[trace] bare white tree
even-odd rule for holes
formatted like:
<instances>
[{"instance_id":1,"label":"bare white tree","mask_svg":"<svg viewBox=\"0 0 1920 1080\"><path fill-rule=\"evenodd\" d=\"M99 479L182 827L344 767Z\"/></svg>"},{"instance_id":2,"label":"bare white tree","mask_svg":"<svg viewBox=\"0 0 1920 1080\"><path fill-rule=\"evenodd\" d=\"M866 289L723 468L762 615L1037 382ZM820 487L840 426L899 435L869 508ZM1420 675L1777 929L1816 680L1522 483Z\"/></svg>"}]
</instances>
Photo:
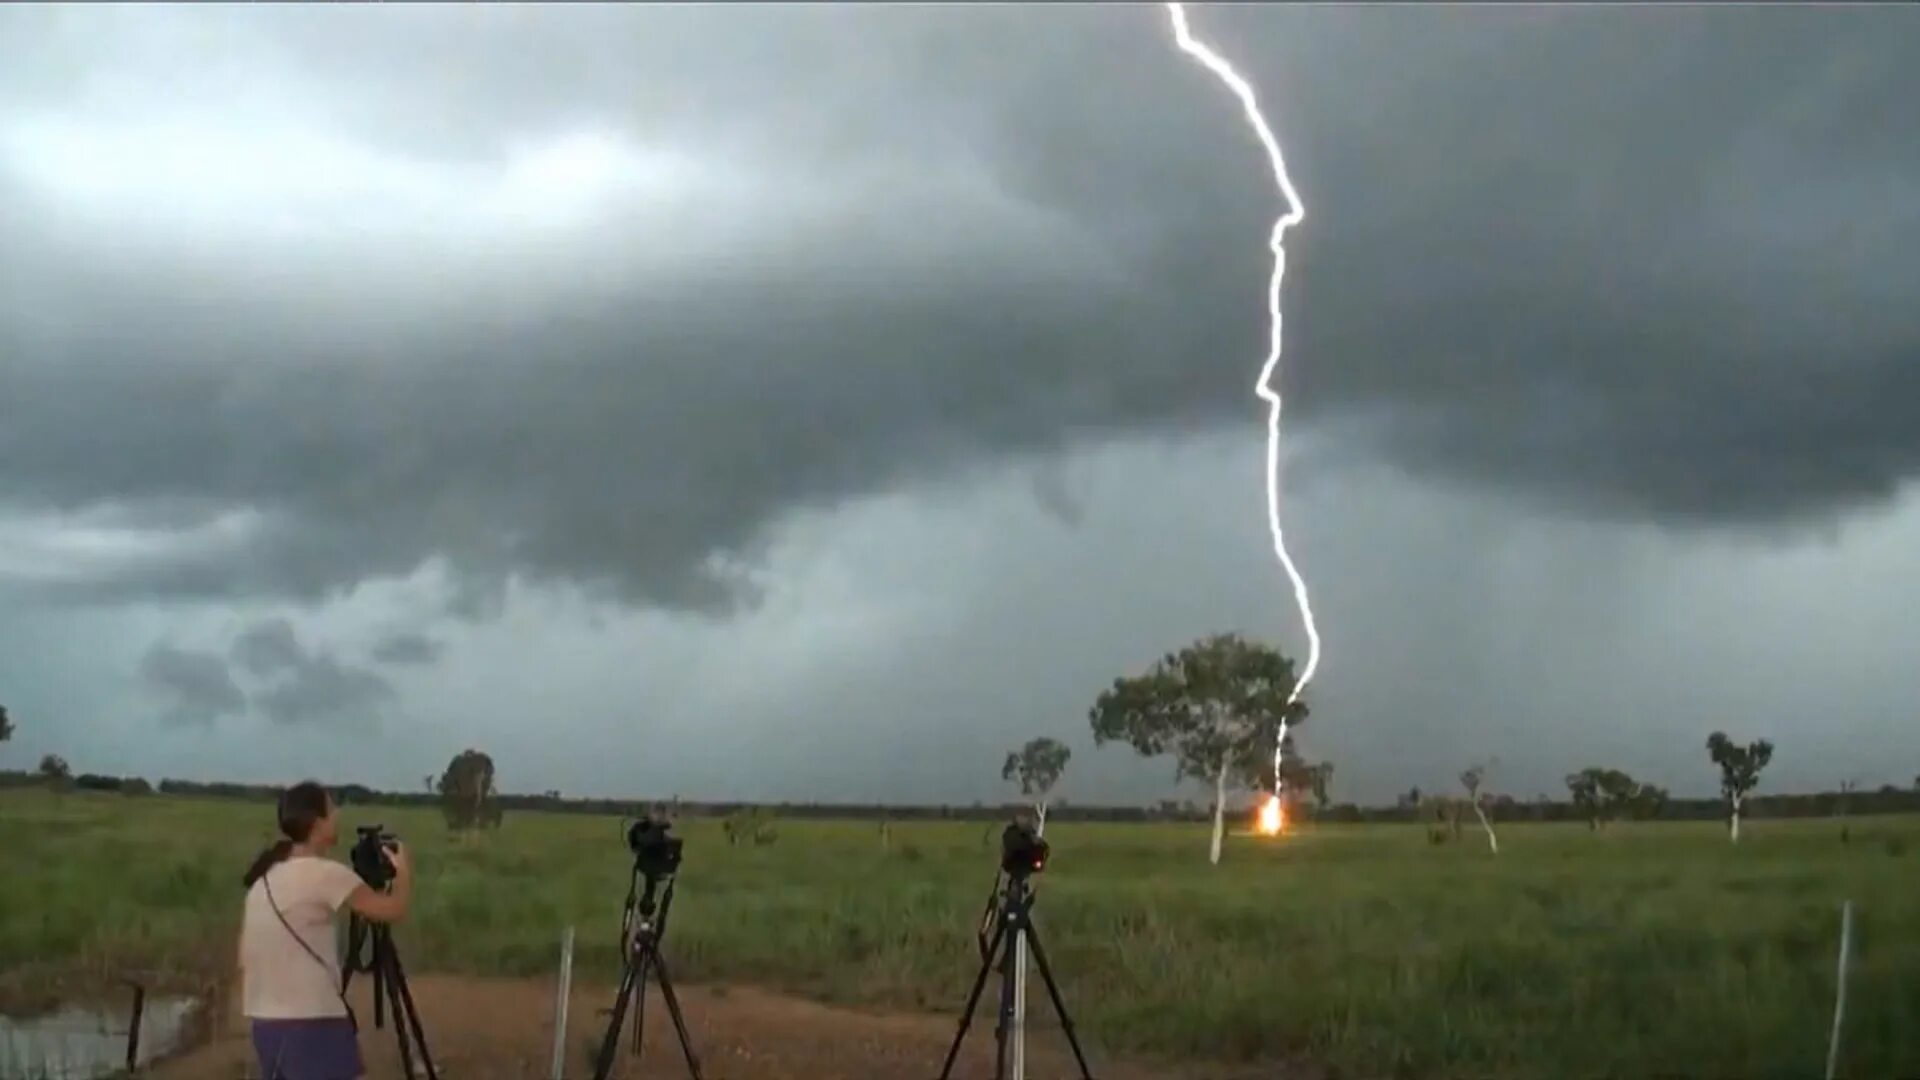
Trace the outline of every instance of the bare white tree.
<instances>
[{"instance_id":1,"label":"bare white tree","mask_svg":"<svg viewBox=\"0 0 1920 1080\"><path fill-rule=\"evenodd\" d=\"M1468 794L1468 801L1479 820L1488 838L1490 851L1497 856L1499 850L1496 835L1483 805L1484 787L1486 776L1495 762L1491 760L1484 763L1475 763L1460 774L1460 779Z\"/></svg>"}]
</instances>

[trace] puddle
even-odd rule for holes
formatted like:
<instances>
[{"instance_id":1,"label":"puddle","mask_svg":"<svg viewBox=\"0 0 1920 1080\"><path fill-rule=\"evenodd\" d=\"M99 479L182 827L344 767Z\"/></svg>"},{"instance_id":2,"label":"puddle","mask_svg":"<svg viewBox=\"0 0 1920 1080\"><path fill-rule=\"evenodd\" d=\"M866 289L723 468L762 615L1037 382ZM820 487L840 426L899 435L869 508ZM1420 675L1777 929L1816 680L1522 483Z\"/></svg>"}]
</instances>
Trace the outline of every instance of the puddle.
<instances>
[{"instance_id":1,"label":"puddle","mask_svg":"<svg viewBox=\"0 0 1920 1080\"><path fill-rule=\"evenodd\" d=\"M98 1080L125 1071L131 1016L131 999L115 1007L97 1008L70 1006L25 1020L0 1014L0 1080ZM146 1000L141 1026L136 1066L143 1067L183 1049L191 1021L201 1006L194 998L152 996Z\"/></svg>"}]
</instances>

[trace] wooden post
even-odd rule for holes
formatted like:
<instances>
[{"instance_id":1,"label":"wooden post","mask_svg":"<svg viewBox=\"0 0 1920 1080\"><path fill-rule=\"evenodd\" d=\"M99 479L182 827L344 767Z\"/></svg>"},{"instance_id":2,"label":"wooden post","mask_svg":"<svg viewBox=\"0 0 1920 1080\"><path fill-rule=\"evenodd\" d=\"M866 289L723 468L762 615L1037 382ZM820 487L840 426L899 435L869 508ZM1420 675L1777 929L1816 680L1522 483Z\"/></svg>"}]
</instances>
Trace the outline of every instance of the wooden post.
<instances>
[{"instance_id":1,"label":"wooden post","mask_svg":"<svg viewBox=\"0 0 1920 1080\"><path fill-rule=\"evenodd\" d=\"M550 1080L564 1080L567 1033L575 931L570 925L564 932L555 1009L555 1029L551 1063Z\"/></svg>"},{"instance_id":2,"label":"wooden post","mask_svg":"<svg viewBox=\"0 0 1920 1080\"><path fill-rule=\"evenodd\" d=\"M136 1073L138 1066L138 1052L146 992L142 984L132 983L134 993L125 1064L129 1073Z\"/></svg>"},{"instance_id":3,"label":"wooden post","mask_svg":"<svg viewBox=\"0 0 1920 1080\"><path fill-rule=\"evenodd\" d=\"M1841 937L1838 960L1836 1002L1825 1074L1827 1080L1833 1080L1837 1076L1845 1008L1853 918L1853 906L1851 900L1843 902Z\"/></svg>"}]
</instances>

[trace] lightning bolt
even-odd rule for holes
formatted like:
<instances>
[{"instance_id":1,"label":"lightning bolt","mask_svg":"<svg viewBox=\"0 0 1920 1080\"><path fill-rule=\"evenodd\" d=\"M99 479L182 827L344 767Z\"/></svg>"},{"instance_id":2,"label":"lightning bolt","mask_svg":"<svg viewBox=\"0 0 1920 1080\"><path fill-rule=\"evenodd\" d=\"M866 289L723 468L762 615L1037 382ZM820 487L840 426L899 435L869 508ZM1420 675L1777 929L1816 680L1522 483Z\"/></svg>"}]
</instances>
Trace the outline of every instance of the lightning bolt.
<instances>
[{"instance_id":1,"label":"lightning bolt","mask_svg":"<svg viewBox=\"0 0 1920 1080\"><path fill-rule=\"evenodd\" d=\"M1305 209L1288 175L1280 145L1259 108L1253 86L1224 59L1192 35L1183 3L1166 3L1177 47L1213 73L1240 101L1248 121L1264 150L1287 208L1273 224L1269 245L1274 257L1267 297L1270 330L1268 353L1255 386L1256 394L1269 405L1266 457L1267 518L1274 552L1290 581L1308 640L1307 660L1286 702L1289 706L1297 701L1317 670L1322 649L1306 582L1288 551L1279 513L1281 465L1280 433L1283 402L1274 378L1282 356L1282 330L1281 293L1286 261L1284 242L1286 230L1304 219ZM1274 751L1276 796L1280 786L1280 764L1288 724L1283 716Z\"/></svg>"}]
</instances>

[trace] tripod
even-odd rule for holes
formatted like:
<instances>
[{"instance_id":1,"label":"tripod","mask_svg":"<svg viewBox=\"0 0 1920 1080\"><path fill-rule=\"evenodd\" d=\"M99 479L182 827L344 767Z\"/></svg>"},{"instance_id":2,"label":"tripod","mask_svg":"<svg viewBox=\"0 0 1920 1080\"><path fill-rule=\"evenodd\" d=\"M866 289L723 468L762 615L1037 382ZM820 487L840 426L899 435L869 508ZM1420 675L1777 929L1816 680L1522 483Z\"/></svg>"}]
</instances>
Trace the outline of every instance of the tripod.
<instances>
[{"instance_id":1,"label":"tripod","mask_svg":"<svg viewBox=\"0 0 1920 1080\"><path fill-rule=\"evenodd\" d=\"M645 986L649 967L657 979L693 1080L704 1080L660 946L674 894L675 879L672 873L644 872L636 866L623 916L622 947L625 964L610 1023L599 1051L594 1080L608 1080L612 1072L626 1012L633 1004L634 1019L633 1054L641 1054L645 1016ZM663 878L667 882L656 911L655 890ZM644 875L644 891L638 886Z\"/></svg>"},{"instance_id":2,"label":"tripod","mask_svg":"<svg viewBox=\"0 0 1920 1080\"><path fill-rule=\"evenodd\" d=\"M417 1045L420 1059L429 1080L438 1078L398 952L392 941L390 929L386 925L370 924L354 915L349 922L347 957L341 988L343 998L355 973L369 973L373 979L374 1023L376 1029L384 1026L386 1007L390 1002L404 1075L409 1078L414 1076L412 1048ZM364 963L360 960L363 945L370 939L371 955Z\"/></svg>"},{"instance_id":3,"label":"tripod","mask_svg":"<svg viewBox=\"0 0 1920 1080\"><path fill-rule=\"evenodd\" d=\"M972 985L963 1014L939 1077L948 1080L997 954L1001 979L999 1010L996 1032L997 1050L995 1080L1006 1080L1013 1049L1009 1039L1014 1014L1017 942L1024 939L1038 967L1084 1080L1094 1080L1030 915L1036 897L1024 872L1007 875L1003 889L995 879L1000 906L990 939L982 938L982 964Z\"/></svg>"}]
</instances>

